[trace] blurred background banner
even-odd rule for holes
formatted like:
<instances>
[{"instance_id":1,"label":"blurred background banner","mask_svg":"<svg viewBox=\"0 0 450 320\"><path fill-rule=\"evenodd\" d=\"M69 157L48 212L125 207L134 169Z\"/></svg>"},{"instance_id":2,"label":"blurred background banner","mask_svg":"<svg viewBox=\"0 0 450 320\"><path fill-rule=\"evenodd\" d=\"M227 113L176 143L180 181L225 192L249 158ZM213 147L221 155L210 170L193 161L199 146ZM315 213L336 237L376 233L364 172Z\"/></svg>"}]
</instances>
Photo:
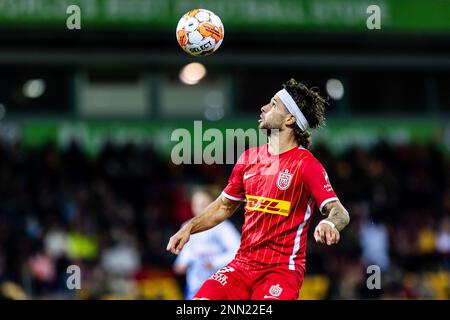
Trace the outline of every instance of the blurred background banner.
<instances>
[{"instance_id":1,"label":"blurred background banner","mask_svg":"<svg viewBox=\"0 0 450 320\"><path fill-rule=\"evenodd\" d=\"M239 0L218 1L210 0L203 1L195 0L188 1L168 0L70 0L61 1L49 0L1 0L0 5L0 15L1 25L10 26L31 26L40 27L44 26L61 27L66 20L61 14L70 5L79 5L83 10L83 22L86 27L96 27L107 28L118 27L123 28L136 27L151 28L156 27L173 29L180 16L192 8L201 7L208 8L214 12L220 12L221 17L227 21L227 28L234 29L269 30L288 28L301 28L308 31L326 31L332 29L336 31L368 32L360 26L365 24L367 19L367 8L373 4L379 5L383 13L383 31L400 32L450 32L450 5L447 1L437 0L422 1L418 0L385 0L374 3L366 0L250 0L243 1Z\"/></svg>"},{"instance_id":2,"label":"blurred background banner","mask_svg":"<svg viewBox=\"0 0 450 320\"><path fill-rule=\"evenodd\" d=\"M127 0L0 0L0 297L7 299L117 299L183 299L186 279L172 271L175 257L165 251L168 239L192 214L190 195L200 185L214 191L223 189L233 166L229 164L174 164L170 155L178 141L171 134L180 129L192 136L191 157L196 157L195 142L205 148L213 142L204 133L211 128L223 134L230 129L256 130L261 107L292 77L307 83L329 98L326 125L313 133L313 152L326 167L332 184L353 218L338 247L327 248L308 241L307 275L300 299L450 299L450 0L387 0L227 0L221 1ZM222 47L210 57L194 58L181 51L174 34L179 18L190 8L208 8L220 17L226 30ZM381 266L381 290L369 290L366 285L368 265ZM69 265L79 265L82 275L81 290L70 290L67 286ZM70 4L81 8L81 30L69 30L66 24ZM369 5L380 7L380 29L368 30ZM243 221L243 208L239 209L230 220L240 231ZM234 143L220 142L227 154L235 151ZM320 214L314 212L312 226L320 220ZM194 121L201 121L202 130L196 131Z\"/></svg>"},{"instance_id":3,"label":"blurred background banner","mask_svg":"<svg viewBox=\"0 0 450 320\"><path fill-rule=\"evenodd\" d=\"M202 145L205 147L211 143L204 138L207 130L212 128L217 129L226 137L226 129L234 130L241 129L245 131L255 127L255 120L227 121L227 120L211 123L203 123L201 133L197 138L193 122L188 120L176 121L166 121L162 123L143 121L123 121L119 123L110 121L63 121L53 120L27 119L20 122L20 129L15 125L16 134L11 136L18 139L19 135L23 144L29 147L43 146L49 141L54 141L60 149L65 149L75 140L83 150L92 155L98 154L106 142L110 142L115 145L122 146L130 142L138 145L153 144L162 156L169 157L173 148L179 141L170 139L173 131L180 127L186 129L192 137L203 141ZM425 120L402 120L382 119L383 121L368 119L352 120L336 119L328 125L315 134L315 141L327 144L334 152L342 151L354 145L366 148L370 148L378 143L381 138L391 143L399 145L409 143L433 141L443 141L439 146L441 152L450 152L450 144L443 140L447 127L445 121L431 119ZM222 147L226 147L225 142ZM13 127L9 130L14 131Z\"/></svg>"}]
</instances>

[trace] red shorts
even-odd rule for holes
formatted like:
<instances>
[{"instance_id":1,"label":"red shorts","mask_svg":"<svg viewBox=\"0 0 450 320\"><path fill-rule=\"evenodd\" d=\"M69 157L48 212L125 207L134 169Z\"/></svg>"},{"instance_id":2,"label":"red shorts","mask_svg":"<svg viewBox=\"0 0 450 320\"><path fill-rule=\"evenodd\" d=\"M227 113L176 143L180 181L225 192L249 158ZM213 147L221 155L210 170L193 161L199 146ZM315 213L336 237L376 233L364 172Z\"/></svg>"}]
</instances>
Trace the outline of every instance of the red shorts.
<instances>
[{"instance_id":1,"label":"red shorts","mask_svg":"<svg viewBox=\"0 0 450 320\"><path fill-rule=\"evenodd\" d=\"M262 269L249 269L246 265L233 261L225 267L219 270L206 281L195 295L194 298L206 298L212 300L297 300L303 281L303 272L289 270L286 265Z\"/></svg>"}]
</instances>

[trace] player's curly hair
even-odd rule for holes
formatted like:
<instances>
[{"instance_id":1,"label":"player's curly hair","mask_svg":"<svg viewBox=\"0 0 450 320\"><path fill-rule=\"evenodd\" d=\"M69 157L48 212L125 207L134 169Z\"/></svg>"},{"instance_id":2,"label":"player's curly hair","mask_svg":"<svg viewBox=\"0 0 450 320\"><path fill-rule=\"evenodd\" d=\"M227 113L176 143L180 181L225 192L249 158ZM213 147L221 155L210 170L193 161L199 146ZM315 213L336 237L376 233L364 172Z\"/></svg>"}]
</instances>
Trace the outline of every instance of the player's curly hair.
<instances>
[{"instance_id":1,"label":"player's curly hair","mask_svg":"<svg viewBox=\"0 0 450 320\"><path fill-rule=\"evenodd\" d=\"M310 128L315 129L325 124L325 107L329 104L328 101L315 91L315 88L308 88L303 82L298 82L293 78L281 85L286 89L296 103L307 120ZM294 123L293 128L294 135L298 143L307 149L311 149L311 136L308 131L300 129L298 125Z\"/></svg>"}]
</instances>

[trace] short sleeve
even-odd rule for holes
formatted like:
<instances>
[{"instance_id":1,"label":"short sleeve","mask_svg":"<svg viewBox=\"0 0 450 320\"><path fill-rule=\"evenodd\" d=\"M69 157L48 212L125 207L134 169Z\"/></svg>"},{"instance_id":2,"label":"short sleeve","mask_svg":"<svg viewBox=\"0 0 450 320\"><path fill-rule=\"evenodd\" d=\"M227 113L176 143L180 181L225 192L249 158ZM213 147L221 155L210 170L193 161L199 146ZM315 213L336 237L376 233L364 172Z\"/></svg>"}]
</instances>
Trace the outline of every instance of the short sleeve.
<instances>
[{"instance_id":1,"label":"short sleeve","mask_svg":"<svg viewBox=\"0 0 450 320\"><path fill-rule=\"evenodd\" d=\"M242 153L234 167L232 172L229 178L228 183L222 193L223 196L231 200L238 201L245 201L245 193L243 181L243 177L245 168L245 161L248 151Z\"/></svg>"},{"instance_id":2,"label":"short sleeve","mask_svg":"<svg viewBox=\"0 0 450 320\"><path fill-rule=\"evenodd\" d=\"M324 206L328 203L339 199L338 198L333 189L331 184L327 173L323 166L318 161L314 159L307 164L305 168L304 175L304 181L314 200L321 213Z\"/></svg>"}]
</instances>

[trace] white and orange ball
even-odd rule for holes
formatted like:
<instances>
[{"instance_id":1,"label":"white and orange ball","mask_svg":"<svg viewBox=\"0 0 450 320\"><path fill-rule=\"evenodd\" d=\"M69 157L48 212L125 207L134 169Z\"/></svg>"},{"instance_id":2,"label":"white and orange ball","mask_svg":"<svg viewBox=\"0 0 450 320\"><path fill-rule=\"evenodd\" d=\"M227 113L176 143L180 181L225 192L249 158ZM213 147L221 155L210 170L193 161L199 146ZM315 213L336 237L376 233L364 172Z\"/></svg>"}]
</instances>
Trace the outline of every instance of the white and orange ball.
<instances>
[{"instance_id":1,"label":"white and orange ball","mask_svg":"<svg viewBox=\"0 0 450 320\"><path fill-rule=\"evenodd\" d=\"M193 9L182 16L178 23L176 31L177 40L182 49L189 54L196 56L203 56L210 55L218 49L222 43L224 36L224 28L220 18L211 11L204 9Z\"/></svg>"}]
</instances>

